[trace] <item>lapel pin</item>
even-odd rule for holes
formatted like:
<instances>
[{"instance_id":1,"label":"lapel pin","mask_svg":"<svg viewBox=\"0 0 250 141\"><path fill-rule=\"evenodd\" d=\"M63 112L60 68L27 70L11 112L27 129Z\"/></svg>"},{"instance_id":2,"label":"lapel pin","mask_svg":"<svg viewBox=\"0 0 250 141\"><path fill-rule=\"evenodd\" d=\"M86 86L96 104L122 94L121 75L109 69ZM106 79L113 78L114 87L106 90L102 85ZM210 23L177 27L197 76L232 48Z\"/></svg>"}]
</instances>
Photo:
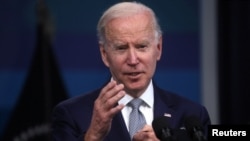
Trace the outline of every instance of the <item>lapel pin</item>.
<instances>
[{"instance_id":1,"label":"lapel pin","mask_svg":"<svg viewBox=\"0 0 250 141\"><path fill-rule=\"evenodd\" d=\"M171 117L171 114L167 113L164 113L164 116L167 117Z\"/></svg>"}]
</instances>

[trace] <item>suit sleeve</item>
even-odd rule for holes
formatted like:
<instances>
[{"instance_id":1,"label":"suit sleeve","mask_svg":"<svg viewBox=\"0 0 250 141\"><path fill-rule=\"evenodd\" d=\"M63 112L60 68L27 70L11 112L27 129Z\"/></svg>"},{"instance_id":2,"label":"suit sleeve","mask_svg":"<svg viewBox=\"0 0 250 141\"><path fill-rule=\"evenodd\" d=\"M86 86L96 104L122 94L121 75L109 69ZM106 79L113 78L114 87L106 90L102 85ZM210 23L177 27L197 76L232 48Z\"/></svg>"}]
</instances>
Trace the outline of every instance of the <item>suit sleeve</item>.
<instances>
[{"instance_id":1,"label":"suit sleeve","mask_svg":"<svg viewBox=\"0 0 250 141\"><path fill-rule=\"evenodd\" d=\"M80 133L79 129L77 127L72 118L72 116L70 116L70 113L65 106L61 105L55 107L53 112L52 115L52 137L53 141L83 141L83 139L84 133Z\"/></svg>"},{"instance_id":2,"label":"suit sleeve","mask_svg":"<svg viewBox=\"0 0 250 141\"><path fill-rule=\"evenodd\" d=\"M203 106L202 109L201 113L201 117L202 121L201 121L203 125L204 129L204 133L207 138L208 134L208 125L212 124L211 123L211 120L208 113L207 109Z\"/></svg>"}]
</instances>

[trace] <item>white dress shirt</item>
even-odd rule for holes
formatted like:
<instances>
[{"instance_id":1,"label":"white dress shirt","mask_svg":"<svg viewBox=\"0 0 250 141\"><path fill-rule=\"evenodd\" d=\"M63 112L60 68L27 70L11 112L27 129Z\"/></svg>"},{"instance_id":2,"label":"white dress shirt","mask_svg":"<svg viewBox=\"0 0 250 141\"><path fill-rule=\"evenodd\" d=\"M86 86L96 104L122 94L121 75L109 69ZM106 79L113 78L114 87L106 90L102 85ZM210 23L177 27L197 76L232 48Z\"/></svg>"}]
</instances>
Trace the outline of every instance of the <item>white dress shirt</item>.
<instances>
[{"instance_id":1,"label":"white dress shirt","mask_svg":"<svg viewBox=\"0 0 250 141\"><path fill-rule=\"evenodd\" d=\"M145 102L144 104L140 106L139 110L141 111L144 116L148 125L151 125L153 120L153 108L154 98L153 89L152 80L151 80L149 85L146 90L139 98L143 100ZM129 128L128 129L129 122L129 116L132 109L131 107L127 105L127 104L134 98L127 94L117 103L122 104L126 105L125 106L121 111L126 125L127 127L128 130Z\"/></svg>"}]
</instances>

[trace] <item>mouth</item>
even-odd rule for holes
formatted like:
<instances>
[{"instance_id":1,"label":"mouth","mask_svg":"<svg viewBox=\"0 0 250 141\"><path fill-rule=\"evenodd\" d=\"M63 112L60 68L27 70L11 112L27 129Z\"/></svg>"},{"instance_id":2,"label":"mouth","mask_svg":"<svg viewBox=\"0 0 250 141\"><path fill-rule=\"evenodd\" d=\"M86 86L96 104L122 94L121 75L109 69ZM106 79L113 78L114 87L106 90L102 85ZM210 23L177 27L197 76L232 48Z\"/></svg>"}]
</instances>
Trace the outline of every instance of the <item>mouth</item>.
<instances>
[{"instance_id":1,"label":"mouth","mask_svg":"<svg viewBox=\"0 0 250 141\"><path fill-rule=\"evenodd\" d=\"M134 76L141 74L138 72L134 72L130 73L126 73L129 75Z\"/></svg>"},{"instance_id":2,"label":"mouth","mask_svg":"<svg viewBox=\"0 0 250 141\"><path fill-rule=\"evenodd\" d=\"M140 72L128 72L130 73L125 73L125 75L126 75L130 78L134 79L139 78L142 73Z\"/></svg>"}]
</instances>

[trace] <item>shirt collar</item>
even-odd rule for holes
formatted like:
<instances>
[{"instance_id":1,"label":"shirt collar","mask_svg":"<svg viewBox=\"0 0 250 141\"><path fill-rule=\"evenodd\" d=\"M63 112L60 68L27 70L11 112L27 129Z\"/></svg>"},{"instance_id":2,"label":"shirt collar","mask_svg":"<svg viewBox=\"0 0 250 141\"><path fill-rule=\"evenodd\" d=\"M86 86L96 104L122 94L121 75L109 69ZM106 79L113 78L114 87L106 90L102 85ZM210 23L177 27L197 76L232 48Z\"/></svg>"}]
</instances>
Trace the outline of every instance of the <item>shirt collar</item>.
<instances>
[{"instance_id":1,"label":"shirt collar","mask_svg":"<svg viewBox=\"0 0 250 141\"><path fill-rule=\"evenodd\" d=\"M151 108L153 107L154 96L153 95L153 89L152 80L151 80L146 90L145 91L139 98L143 100L146 104L148 106ZM134 98L129 95L127 93L122 99L117 102L120 104L126 105Z\"/></svg>"}]
</instances>

